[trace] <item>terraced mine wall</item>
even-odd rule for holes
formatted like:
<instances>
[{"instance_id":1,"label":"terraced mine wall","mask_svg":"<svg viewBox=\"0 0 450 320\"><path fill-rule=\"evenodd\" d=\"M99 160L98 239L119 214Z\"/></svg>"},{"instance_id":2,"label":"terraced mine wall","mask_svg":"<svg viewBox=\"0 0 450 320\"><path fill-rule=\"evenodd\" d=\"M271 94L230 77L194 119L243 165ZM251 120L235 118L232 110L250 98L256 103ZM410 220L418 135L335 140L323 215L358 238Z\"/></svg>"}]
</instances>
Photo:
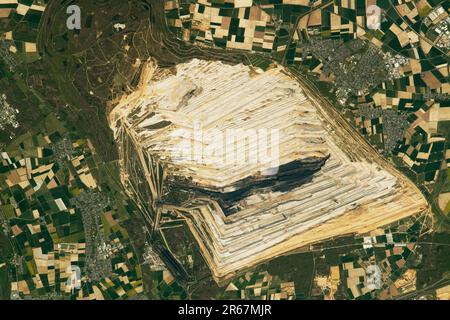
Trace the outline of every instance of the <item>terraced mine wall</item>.
<instances>
[{"instance_id":1,"label":"terraced mine wall","mask_svg":"<svg viewBox=\"0 0 450 320\"><path fill-rule=\"evenodd\" d=\"M127 133L122 126L117 133L117 137L119 153L119 161L122 169L121 177L121 181L125 189L128 193L135 201L141 210L146 213L145 217L149 225L154 225L156 217L157 208L156 204L159 194L154 187L158 171L153 167L148 165L151 163L156 164L156 162L152 157L141 150L135 143L132 136Z\"/></svg>"},{"instance_id":2,"label":"terraced mine wall","mask_svg":"<svg viewBox=\"0 0 450 320\"><path fill-rule=\"evenodd\" d=\"M218 202L226 217L239 211L237 207L239 202L257 191L268 190L275 192L287 192L304 184L312 181L313 175L318 172L326 164L327 158L313 158L302 160L297 160L280 166L276 174L272 175L256 175L242 179L231 187L236 190L229 192L222 192L218 190L209 190L199 185L193 184L189 179L181 179L177 177L168 177L168 183L175 188L192 192L197 197L206 197Z\"/></svg>"},{"instance_id":3,"label":"terraced mine wall","mask_svg":"<svg viewBox=\"0 0 450 320\"><path fill-rule=\"evenodd\" d=\"M185 218L216 281L221 285L234 275L255 265L309 244L349 233L364 233L406 217L427 211L427 203L416 187L377 154L347 126L325 109L325 105L281 66L263 72L241 65L231 65L194 59L177 66L176 72L162 72L154 62L149 62L137 91L123 98L110 114L110 124L119 145L128 144L133 147L120 147L122 158L121 162L123 181L130 179L137 180L129 188L130 195L139 199L142 205L158 209L159 205ZM179 159L174 152L180 144L189 146L195 138L189 133L195 130L188 119L202 119L203 127L220 129L269 127L280 131L279 152L280 169L275 177L259 177L258 173L270 169L271 163L234 164L218 165L214 161L198 162L195 158ZM171 204L164 201L171 188L192 193L183 203ZM215 139L203 141L206 147L215 146ZM139 187L143 180L148 187ZM178 135L180 127L184 130L182 135Z\"/></svg>"}]
</instances>

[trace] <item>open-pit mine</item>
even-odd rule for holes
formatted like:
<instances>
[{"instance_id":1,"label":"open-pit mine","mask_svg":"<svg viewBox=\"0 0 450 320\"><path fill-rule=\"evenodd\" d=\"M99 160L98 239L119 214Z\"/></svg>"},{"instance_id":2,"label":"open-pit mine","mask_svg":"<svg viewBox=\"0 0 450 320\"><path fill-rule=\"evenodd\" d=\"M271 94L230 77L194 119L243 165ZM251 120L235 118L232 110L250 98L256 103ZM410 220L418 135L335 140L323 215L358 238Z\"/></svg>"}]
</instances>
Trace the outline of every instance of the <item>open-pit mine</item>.
<instances>
[{"instance_id":1,"label":"open-pit mine","mask_svg":"<svg viewBox=\"0 0 450 320\"><path fill-rule=\"evenodd\" d=\"M121 99L110 113L110 123L119 147L122 184L146 214L147 221L157 230L161 213L170 212L184 218L196 240L215 280L220 284L244 269L312 243L349 233L365 233L398 220L427 210L427 203L417 188L388 162L379 156L323 99L317 97L285 68L276 65L265 71L240 64L230 65L219 62L194 59L170 69L159 68L154 61L147 61L137 90Z\"/></svg>"}]
</instances>

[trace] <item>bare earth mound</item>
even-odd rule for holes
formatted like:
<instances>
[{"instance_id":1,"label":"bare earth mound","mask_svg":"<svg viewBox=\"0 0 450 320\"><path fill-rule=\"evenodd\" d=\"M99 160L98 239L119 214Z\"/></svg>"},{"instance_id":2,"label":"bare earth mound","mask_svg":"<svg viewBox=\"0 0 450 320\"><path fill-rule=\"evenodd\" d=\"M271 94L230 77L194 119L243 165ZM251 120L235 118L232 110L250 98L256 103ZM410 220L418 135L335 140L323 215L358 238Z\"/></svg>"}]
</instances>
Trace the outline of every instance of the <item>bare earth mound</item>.
<instances>
[{"instance_id":1,"label":"bare earth mound","mask_svg":"<svg viewBox=\"0 0 450 320\"><path fill-rule=\"evenodd\" d=\"M128 191L149 214L148 220L156 224L160 210L170 210L184 216L217 282L222 283L237 272L302 246L342 234L366 232L400 219L426 210L427 204L422 195L414 185L383 160L366 144L342 128L342 124L325 113L324 106L319 105L283 67L277 67L264 72L242 66L195 60L178 65L175 75L160 69L150 62L144 72L140 89L122 100L110 114L110 124L115 133L121 154L122 180ZM163 197L174 188L184 190L192 196L183 203L161 205Z\"/></svg>"}]
</instances>

